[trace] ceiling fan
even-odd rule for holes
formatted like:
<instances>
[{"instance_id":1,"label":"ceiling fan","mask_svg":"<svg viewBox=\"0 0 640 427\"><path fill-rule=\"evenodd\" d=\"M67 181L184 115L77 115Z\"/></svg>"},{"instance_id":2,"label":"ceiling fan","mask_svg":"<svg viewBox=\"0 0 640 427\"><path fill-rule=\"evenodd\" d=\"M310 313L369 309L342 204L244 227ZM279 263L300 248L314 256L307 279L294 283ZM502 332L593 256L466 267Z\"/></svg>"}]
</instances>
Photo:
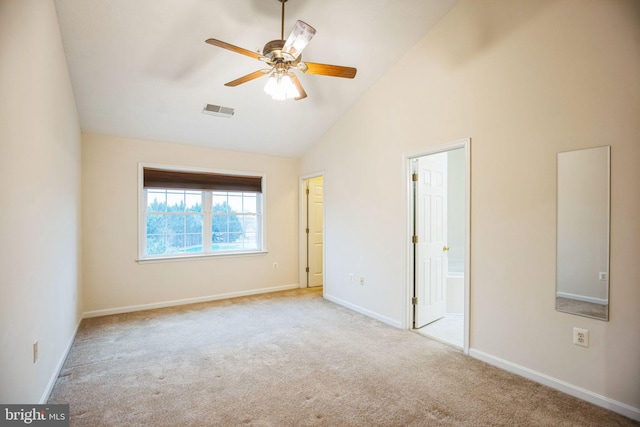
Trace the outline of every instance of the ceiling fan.
<instances>
[{"instance_id":1,"label":"ceiling fan","mask_svg":"<svg viewBox=\"0 0 640 427\"><path fill-rule=\"evenodd\" d=\"M304 73L346 78L354 78L357 72L356 68L302 61L301 53L315 34L316 30L305 22L298 20L286 40L284 38L284 26L285 4L287 0L276 0L282 2L281 39L269 41L264 47L262 54L245 49L213 38L207 39L206 43L238 53L265 62L270 68L259 70L236 79L225 84L225 86L235 87L268 74L269 79L265 87L265 92L278 100L293 99L298 100L308 97L294 71L296 70Z\"/></svg>"}]
</instances>

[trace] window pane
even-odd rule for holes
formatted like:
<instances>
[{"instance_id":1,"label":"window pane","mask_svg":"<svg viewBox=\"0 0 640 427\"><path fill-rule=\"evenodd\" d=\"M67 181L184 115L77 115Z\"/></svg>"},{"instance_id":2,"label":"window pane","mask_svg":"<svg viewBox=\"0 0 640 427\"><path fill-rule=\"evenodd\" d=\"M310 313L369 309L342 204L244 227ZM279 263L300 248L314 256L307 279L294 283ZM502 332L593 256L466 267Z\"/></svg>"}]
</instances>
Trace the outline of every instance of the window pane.
<instances>
[{"instance_id":1,"label":"window pane","mask_svg":"<svg viewBox=\"0 0 640 427\"><path fill-rule=\"evenodd\" d=\"M213 243L213 251L226 251L243 250L242 243L230 242L219 242L217 243Z\"/></svg>"},{"instance_id":2,"label":"window pane","mask_svg":"<svg viewBox=\"0 0 640 427\"><path fill-rule=\"evenodd\" d=\"M202 234L186 234L186 252L195 253L203 251L202 244Z\"/></svg>"},{"instance_id":3,"label":"window pane","mask_svg":"<svg viewBox=\"0 0 640 427\"><path fill-rule=\"evenodd\" d=\"M212 239L213 249L216 250L220 246L216 246L216 244L220 243L224 243L228 242L228 233L224 232L220 233L221 232L215 232L213 233L212 234Z\"/></svg>"},{"instance_id":4,"label":"window pane","mask_svg":"<svg viewBox=\"0 0 640 427\"><path fill-rule=\"evenodd\" d=\"M185 215L167 215L167 232L170 234L183 234L185 231Z\"/></svg>"},{"instance_id":5,"label":"window pane","mask_svg":"<svg viewBox=\"0 0 640 427\"><path fill-rule=\"evenodd\" d=\"M243 207L243 213L256 213L257 211L257 201L256 194L246 193L244 194Z\"/></svg>"},{"instance_id":6,"label":"window pane","mask_svg":"<svg viewBox=\"0 0 640 427\"><path fill-rule=\"evenodd\" d=\"M243 249L246 250L257 250L258 248L258 244L256 239L255 241L255 235L253 240L247 240L244 242L244 246Z\"/></svg>"},{"instance_id":7,"label":"window pane","mask_svg":"<svg viewBox=\"0 0 640 427\"><path fill-rule=\"evenodd\" d=\"M186 204L186 211L191 212L202 212L202 192L187 191L185 196Z\"/></svg>"},{"instance_id":8,"label":"window pane","mask_svg":"<svg viewBox=\"0 0 640 427\"><path fill-rule=\"evenodd\" d=\"M202 234L203 222L203 215L186 215L186 233L198 233Z\"/></svg>"},{"instance_id":9,"label":"window pane","mask_svg":"<svg viewBox=\"0 0 640 427\"><path fill-rule=\"evenodd\" d=\"M233 243L240 239L242 235L242 227L237 215L214 215L212 223L212 241L216 242ZM224 250L229 249L226 246Z\"/></svg>"},{"instance_id":10,"label":"window pane","mask_svg":"<svg viewBox=\"0 0 640 427\"><path fill-rule=\"evenodd\" d=\"M212 210L214 214L226 214L232 212L231 208L230 207L227 203L228 202L224 202L222 203L213 205Z\"/></svg>"},{"instance_id":11,"label":"window pane","mask_svg":"<svg viewBox=\"0 0 640 427\"><path fill-rule=\"evenodd\" d=\"M243 200L242 193L229 193L228 200L228 206L230 207L230 211L235 212L243 212L243 208L242 203Z\"/></svg>"},{"instance_id":12,"label":"window pane","mask_svg":"<svg viewBox=\"0 0 640 427\"><path fill-rule=\"evenodd\" d=\"M214 192L212 198L212 203L213 207L225 204L226 206L227 200L227 194L226 192L222 193L218 192Z\"/></svg>"},{"instance_id":13,"label":"window pane","mask_svg":"<svg viewBox=\"0 0 640 427\"><path fill-rule=\"evenodd\" d=\"M257 232L257 215L245 215L243 216L244 220L244 225L243 229L246 235L253 234L255 235Z\"/></svg>"},{"instance_id":14,"label":"window pane","mask_svg":"<svg viewBox=\"0 0 640 427\"><path fill-rule=\"evenodd\" d=\"M167 191L167 212L185 212L185 191Z\"/></svg>"},{"instance_id":15,"label":"window pane","mask_svg":"<svg viewBox=\"0 0 640 427\"><path fill-rule=\"evenodd\" d=\"M241 237L242 225L237 215L229 215L228 218L228 232L233 234L229 238L229 242L233 242L237 240Z\"/></svg>"},{"instance_id":16,"label":"window pane","mask_svg":"<svg viewBox=\"0 0 640 427\"><path fill-rule=\"evenodd\" d=\"M212 230L211 230L215 235L215 233L226 232L228 231L228 224L229 220L227 215L213 215L212 218Z\"/></svg>"},{"instance_id":17,"label":"window pane","mask_svg":"<svg viewBox=\"0 0 640 427\"><path fill-rule=\"evenodd\" d=\"M231 243L235 243L238 245L238 249L242 248L243 239L242 241L242 233L238 232L230 232L229 235L229 242Z\"/></svg>"},{"instance_id":18,"label":"window pane","mask_svg":"<svg viewBox=\"0 0 640 427\"><path fill-rule=\"evenodd\" d=\"M183 252L185 245L185 238L184 234L170 234L168 237L168 241L169 247L167 251L168 253Z\"/></svg>"},{"instance_id":19,"label":"window pane","mask_svg":"<svg viewBox=\"0 0 640 427\"><path fill-rule=\"evenodd\" d=\"M166 190L147 190L147 212L166 212Z\"/></svg>"},{"instance_id":20,"label":"window pane","mask_svg":"<svg viewBox=\"0 0 640 427\"><path fill-rule=\"evenodd\" d=\"M166 234L166 223L165 219L166 215L156 214L148 214L146 222L146 234Z\"/></svg>"},{"instance_id":21,"label":"window pane","mask_svg":"<svg viewBox=\"0 0 640 427\"><path fill-rule=\"evenodd\" d=\"M257 215L244 215L244 236L244 249L258 249L258 239L259 235L257 227L257 223L258 219Z\"/></svg>"},{"instance_id":22,"label":"window pane","mask_svg":"<svg viewBox=\"0 0 640 427\"><path fill-rule=\"evenodd\" d=\"M164 239L164 235L147 235L146 244L147 244L146 253L149 255L155 255L164 254L166 250Z\"/></svg>"}]
</instances>

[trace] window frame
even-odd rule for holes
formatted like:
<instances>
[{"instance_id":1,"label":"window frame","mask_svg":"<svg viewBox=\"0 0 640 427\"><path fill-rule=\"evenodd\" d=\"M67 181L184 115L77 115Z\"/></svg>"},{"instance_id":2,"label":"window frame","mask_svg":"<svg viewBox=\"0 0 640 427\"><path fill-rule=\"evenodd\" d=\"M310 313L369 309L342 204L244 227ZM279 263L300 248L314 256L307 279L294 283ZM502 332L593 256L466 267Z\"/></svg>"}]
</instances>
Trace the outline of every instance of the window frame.
<instances>
[{"instance_id":1,"label":"window frame","mask_svg":"<svg viewBox=\"0 0 640 427\"><path fill-rule=\"evenodd\" d=\"M136 261L140 263L196 259L201 258L212 258L246 256L258 255L267 253L266 242L266 226L267 222L266 209L266 174L251 172L170 165L153 163L138 162L138 257ZM245 176L260 177L262 184L262 190L258 198L256 208L259 225L258 248L247 250L232 250L204 252L198 253L182 253L151 255L146 254L146 225L147 194L144 187L144 168L181 172L206 173ZM203 226L203 245L210 234L212 221L212 193L225 190L208 190L194 189L203 192L202 202ZM225 191L231 193L243 193L242 191L232 190Z\"/></svg>"}]
</instances>

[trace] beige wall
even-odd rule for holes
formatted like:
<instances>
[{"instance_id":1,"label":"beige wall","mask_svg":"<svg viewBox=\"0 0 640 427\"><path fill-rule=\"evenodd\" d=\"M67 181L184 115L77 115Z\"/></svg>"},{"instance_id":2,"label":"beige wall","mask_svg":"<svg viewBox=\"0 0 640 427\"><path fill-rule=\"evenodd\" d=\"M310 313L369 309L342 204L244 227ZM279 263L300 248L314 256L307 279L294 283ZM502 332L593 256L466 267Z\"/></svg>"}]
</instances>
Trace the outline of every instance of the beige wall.
<instances>
[{"instance_id":1,"label":"beige wall","mask_svg":"<svg viewBox=\"0 0 640 427\"><path fill-rule=\"evenodd\" d=\"M183 300L253 292L277 287L297 284L298 256L297 252L298 160L172 144L90 134L82 134L83 264L84 307L86 312L91 312ZM266 173L266 241L268 254L184 260L141 264L136 262L138 255L138 162L261 173ZM273 262L278 262L279 269L273 270Z\"/></svg>"},{"instance_id":2,"label":"beige wall","mask_svg":"<svg viewBox=\"0 0 640 427\"><path fill-rule=\"evenodd\" d=\"M53 0L0 0L0 198L3 203L0 214L0 403L39 403L46 395L56 377L80 318L79 296L80 182L80 133L76 109L60 36ZM39 359L34 365L32 346L35 341L39 341Z\"/></svg>"},{"instance_id":3,"label":"beige wall","mask_svg":"<svg viewBox=\"0 0 640 427\"><path fill-rule=\"evenodd\" d=\"M528 1L469 1L462 1L351 109L302 159L301 174L323 170L325 178L326 263L325 294L396 324L407 324L409 304L406 297L407 194L403 156L460 138L472 137L471 353L519 367L610 399L640 417L640 221L640 125L640 2L597 0ZM612 145L611 318L606 322L555 312L555 282L556 156L557 152L603 145ZM591 331L591 347L583 348L571 344L574 325ZM349 283L348 273L367 278L365 287Z\"/></svg>"}]
</instances>

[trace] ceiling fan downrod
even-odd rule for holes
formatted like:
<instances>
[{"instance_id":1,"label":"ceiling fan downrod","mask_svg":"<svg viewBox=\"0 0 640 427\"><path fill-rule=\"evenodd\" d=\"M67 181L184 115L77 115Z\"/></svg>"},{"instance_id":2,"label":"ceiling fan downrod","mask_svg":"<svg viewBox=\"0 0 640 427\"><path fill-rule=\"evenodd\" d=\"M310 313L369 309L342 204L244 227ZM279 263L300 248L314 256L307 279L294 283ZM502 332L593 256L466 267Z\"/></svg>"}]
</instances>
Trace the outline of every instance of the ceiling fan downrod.
<instances>
[{"instance_id":1,"label":"ceiling fan downrod","mask_svg":"<svg viewBox=\"0 0 640 427\"><path fill-rule=\"evenodd\" d=\"M287 0L278 0L282 3L281 14L281 40L284 40L284 29L285 11L285 2L286 4Z\"/></svg>"}]
</instances>

